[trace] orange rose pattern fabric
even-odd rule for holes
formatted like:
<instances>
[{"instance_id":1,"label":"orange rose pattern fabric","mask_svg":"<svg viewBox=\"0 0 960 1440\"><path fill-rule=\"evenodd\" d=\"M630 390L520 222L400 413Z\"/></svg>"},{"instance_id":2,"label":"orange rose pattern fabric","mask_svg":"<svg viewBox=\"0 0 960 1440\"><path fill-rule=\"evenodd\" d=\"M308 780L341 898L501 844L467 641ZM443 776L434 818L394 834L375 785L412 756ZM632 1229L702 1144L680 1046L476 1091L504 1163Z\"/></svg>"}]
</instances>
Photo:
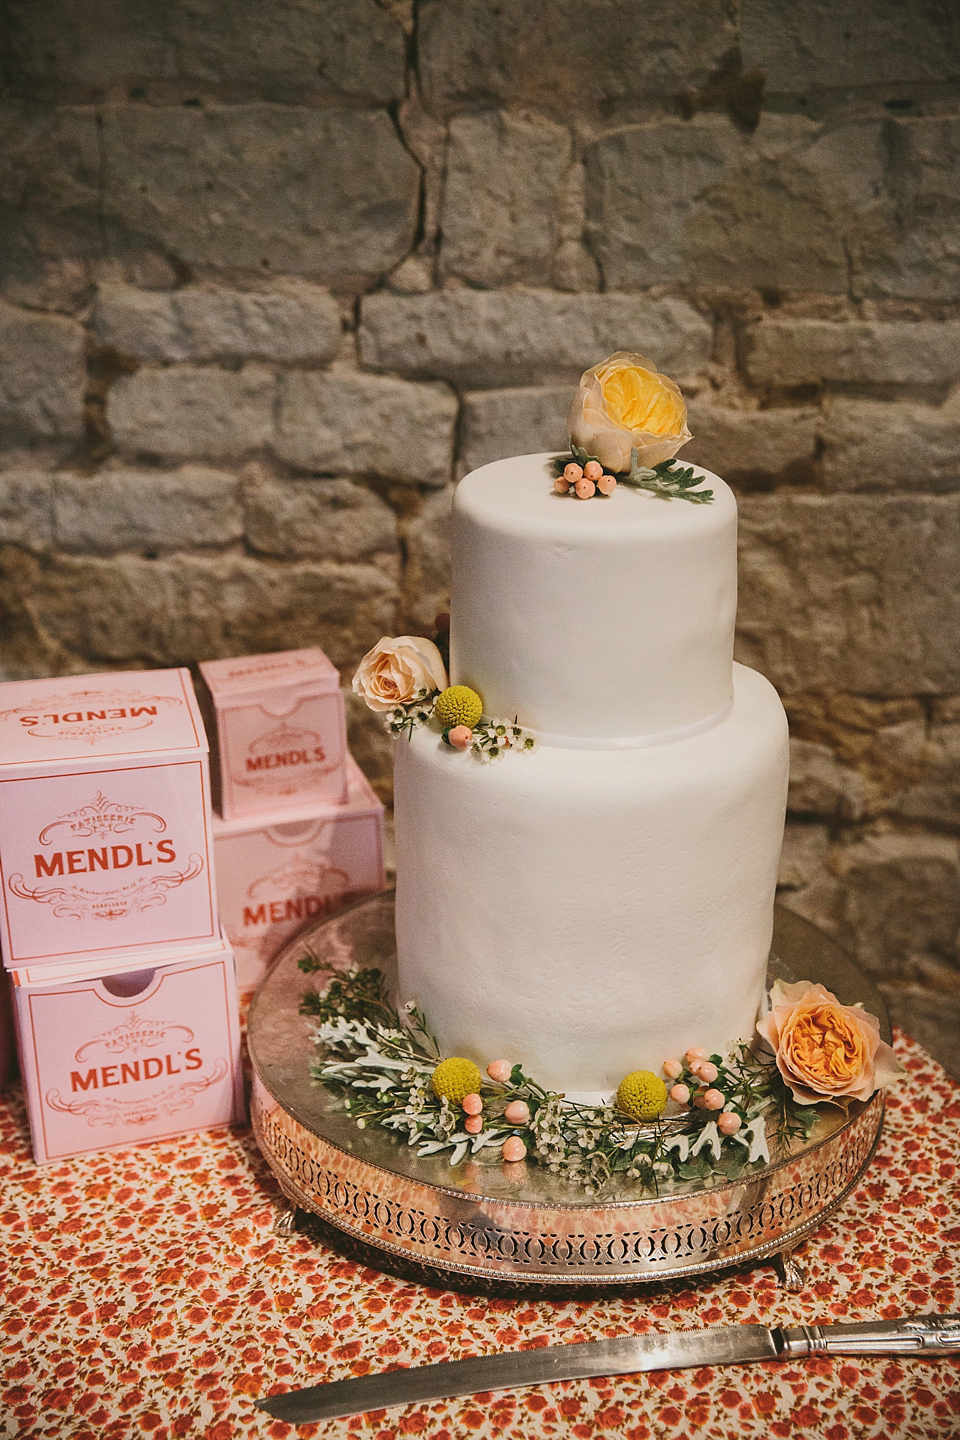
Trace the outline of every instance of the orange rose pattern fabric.
<instances>
[{"instance_id":1,"label":"orange rose pattern fabric","mask_svg":"<svg viewBox=\"0 0 960 1440\"><path fill-rule=\"evenodd\" d=\"M680 1281L596 1300L485 1299L408 1284L354 1264L301 1236L286 1240L273 1232L282 1201L248 1130L211 1132L36 1169L31 1159L22 1096L14 1084L0 1095L0 1440L238 1440L303 1436L334 1440L495 1440L596 1440L610 1435L632 1440L908 1440L960 1436L960 1357L819 1359L580 1381L396 1409L294 1429L253 1409L257 1395L376 1370L514 1348L660 1330L747 1322L796 1323L960 1311L960 1091L916 1044L898 1037L897 1052L910 1073L888 1096L888 1118L877 1155L858 1189L798 1254L807 1271L802 1294L785 1292L768 1264L694 1283Z\"/></svg>"}]
</instances>

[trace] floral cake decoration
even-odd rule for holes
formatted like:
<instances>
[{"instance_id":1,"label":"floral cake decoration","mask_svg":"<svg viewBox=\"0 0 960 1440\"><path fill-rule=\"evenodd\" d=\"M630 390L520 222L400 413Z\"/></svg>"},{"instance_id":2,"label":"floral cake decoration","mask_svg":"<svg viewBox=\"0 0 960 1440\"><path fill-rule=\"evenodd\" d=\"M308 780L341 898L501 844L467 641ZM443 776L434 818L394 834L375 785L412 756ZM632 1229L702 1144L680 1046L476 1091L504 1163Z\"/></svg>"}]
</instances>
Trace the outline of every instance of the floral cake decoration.
<instances>
[{"instance_id":1,"label":"floral cake decoration","mask_svg":"<svg viewBox=\"0 0 960 1440\"><path fill-rule=\"evenodd\" d=\"M904 1073L891 1048L881 1040L878 1020L859 1006L844 1006L824 986L805 981L789 984L777 980L771 991L769 1013L757 1023L758 1034L774 1055L779 1075L797 1105L812 1105L825 1101L846 1105L852 1100L865 1100Z\"/></svg>"},{"instance_id":2,"label":"floral cake decoration","mask_svg":"<svg viewBox=\"0 0 960 1440\"><path fill-rule=\"evenodd\" d=\"M687 426L686 405L676 382L658 372L652 362L635 352L619 351L600 364L584 372L569 414L570 453L555 460L555 492L581 499L611 496L620 482L644 489L663 499L680 498L697 504L712 503L714 492L697 488L702 481L693 468L675 464L676 452L693 437Z\"/></svg>"},{"instance_id":3,"label":"floral cake decoration","mask_svg":"<svg viewBox=\"0 0 960 1440\"><path fill-rule=\"evenodd\" d=\"M449 653L449 614L437 615L435 637L405 636L381 639L362 659L351 684L355 693L362 697L370 709L382 715L389 734L410 736L415 728L428 725L439 731L442 741L453 749L469 752L486 763L500 758L509 751L529 754L537 749L537 739L514 720L485 717L482 698L471 687L460 684L450 686L446 667Z\"/></svg>"},{"instance_id":4,"label":"floral cake decoration","mask_svg":"<svg viewBox=\"0 0 960 1440\"><path fill-rule=\"evenodd\" d=\"M383 1128L424 1156L445 1152L451 1166L469 1158L510 1164L525 1161L542 1165L594 1194L619 1177L655 1193L667 1182L736 1174L743 1166L770 1162L772 1144L780 1154L808 1138L824 1103L847 1109L897 1080L905 1072L881 1036L878 1020L859 1005L845 1005L819 984L775 982L753 1044L742 1044L726 1057L693 1045L683 1056L664 1060L661 1075L639 1068L624 1077L608 1104L584 1104L544 1088L513 1059L495 1058L482 1070L472 1058L444 1055L414 1003L394 1009L383 973L373 968L342 972L307 955L298 962L305 973L321 972L325 986L305 993L300 1009L311 1021L319 1053L310 1066L314 1080L339 1096L358 1128Z\"/></svg>"}]
</instances>

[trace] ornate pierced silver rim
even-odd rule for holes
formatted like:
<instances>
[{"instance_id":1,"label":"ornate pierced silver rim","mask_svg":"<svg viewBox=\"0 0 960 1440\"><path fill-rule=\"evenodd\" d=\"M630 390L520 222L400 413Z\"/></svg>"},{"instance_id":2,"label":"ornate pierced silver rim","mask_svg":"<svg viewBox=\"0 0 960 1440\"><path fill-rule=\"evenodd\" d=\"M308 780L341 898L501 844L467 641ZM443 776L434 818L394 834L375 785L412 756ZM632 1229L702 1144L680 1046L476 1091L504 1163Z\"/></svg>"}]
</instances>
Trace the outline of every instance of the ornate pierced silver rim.
<instances>
[{"instance_id":1,"label":"ornate pierced silver rim","mask_svg":"<svg viewBox=\"0 0 960 1440\"><path fill-rule=\"evenodd\" d=\"M284 950L251 1006L248 1034L254 1070L252 1116L256 1139L288 1199L366 1245L450 1274L561 1286L643 1283L705 1273L793 1248L844 1200L870 1162L884 1117L882 1096L821 1119L810 1140L787 1155L732 1179L677 1185L658 1197L624 1191L589 1199L533 1164L449 1167L441 1156L421 1159L384 1133L357 1130L334 1098L309 1080L310 1035L297 1010L306 982L296 962L309 949L341 967L376 963L389 972L393 959L393 896L382 894L310 926ZM825 936L797 917L780 911L775 936L778 972L825 982L847 1003L861 999L889 1029L883 1004L874 987Z\"/></svg>"}]
</instances>

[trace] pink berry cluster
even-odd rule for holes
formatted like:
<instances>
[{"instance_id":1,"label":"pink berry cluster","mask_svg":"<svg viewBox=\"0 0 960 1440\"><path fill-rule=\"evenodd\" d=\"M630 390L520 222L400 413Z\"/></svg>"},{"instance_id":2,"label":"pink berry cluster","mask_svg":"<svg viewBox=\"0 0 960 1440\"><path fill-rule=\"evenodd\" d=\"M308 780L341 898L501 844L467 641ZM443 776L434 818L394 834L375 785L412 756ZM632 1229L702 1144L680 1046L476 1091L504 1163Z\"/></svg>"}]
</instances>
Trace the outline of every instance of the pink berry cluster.
<instances>
[{"instance_id":1,"label":"pink berry cluster","mask_svg":"<svg viewBox=\"0 0 960 1440\"><path fill-rule=\"evenodd\" d=\"M617 481L614 475L604 472L603 468L596 460L589 460L582 468L577 462L571 462L566 465L561 475L556 478L553 489L559 494L568 494L572 489L578 499L590 499L598 491L605 496L611 495L616 488Z\"/></svg>"},{"instance_id":2,"label":"pink berry cluster","mask_svg":"<svg viewBox=\"0 0 960 1440\"><path fill-rule=\"evenodd\" d=\"M742 1123L741 1117L732 1109L726 1108L728 1101L723 1092L715 1087L719 1072L717 1066L710 1060L708 1051L700 1047L691 1047L685 1052L684 1061L669 1059L663 1063L663 1071L668 1080L676 1081L669 1092L671 1098L680 1105L721 1112L717 1119L718 1130L725 1135L734 1135L740 1130ZM693 1088L679 1078L685 1075L694 1082Z\"/></svg>"},{"instance_id":3,"label":"pink berry cluster","mask_svg":"<svg viewBox=\"0 0 960 1440\"><path fill-rule=\"evenodd\" d=\"M475 1092L464 1096L460 1106L465 1114L464 1129L469 1134L477 1135L484 1129L482 1097ZM524 1126L530 1121L531 1113L527 1104L521 1100L513 1100L503 1110L503 1118L509 1125ZM510 1164L523 1160L527 1153L527 1148L520 1136L509 1136L501 1147L502 1158ZM508 1060L494 1060L487 1067L487 1072L491 1079L501 1084L508 1083L513 1067Z\"/></svg>"}]
</instances>

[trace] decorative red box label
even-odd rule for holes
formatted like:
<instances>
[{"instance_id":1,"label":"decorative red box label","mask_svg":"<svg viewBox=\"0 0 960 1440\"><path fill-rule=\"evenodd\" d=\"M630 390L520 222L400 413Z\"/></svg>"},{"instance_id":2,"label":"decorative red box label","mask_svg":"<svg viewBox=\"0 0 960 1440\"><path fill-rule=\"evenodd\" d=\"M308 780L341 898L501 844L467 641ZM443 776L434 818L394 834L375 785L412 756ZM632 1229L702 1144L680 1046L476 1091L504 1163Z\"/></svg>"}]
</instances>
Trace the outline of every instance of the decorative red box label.
<instances>
[{"instance_id":1,"label":"decorative red box label","mask_svg":"<svg viewBox=\"0 0 960 1440\"><path fill-rule=\"evenodd\" d=\"M47 680L0 685L0 945L7 968L124 953L134 949L193 948L220 943L212 876L207 746L187 671L84 678L80 681Z\"/></svg>"},{"instance_id":2,"label":"decorative red box label","mask_svg":"<svg viewBox=\"0 0 960 1440\"><path fill-rule=\"evenodd\" d=\"M309 816L279 811L256 822L214 821L214 847L221 921L236 956L239 992L243 995L257 986L283 944L306 923L356 899L384 888L383 808L353 761L348 759L349 796L345 805L322 807Z\"/></svg>"},{"instance_id":3,"label":"decorative red box label","mask_svg":"<svg viewBox=\"0 0 960 1440\"><path fill-rule=\"evenodd\" d=\"M44 763L130 755L157 755L172 751L207 750L206 737L187 669L40 679L0 684L0 767L29 769Z\"/></svg>"},{"instance_id":4,"label":"decorative red box label","mask_svg":"<svg viewBox=\"0 0 960 1440\"><path fill-rule=\"evenodd\" d=\"M0 875L2 879L4 960L11 967L128 950L138 946L200 945L218 935L210 867L205 764L199 759L162 765L0 780Z\"/></svg>"},{"instance_id":5,"label":"decorative red box label","mask_svg":"<svg viewBox=\"0 0 960 1440\"><path fill-rule=\"evenodd\" d=\"M177 1135L243 1119L235 972L229 948L222 944L217 952L185 957L138 971L90 975L88 965L77 980L36 978L36 972L16 971L14 992L20 1052L36 1162Z\"/></svg>"},{"instance_id":6,"label":"decorative red box label","mask_svg":"<svg viewBox=\"0 0 960 1440\"><path fill-rule=\"evenodd\" d=\"M346 743L344 709L337 670L317 648L203 663L200 667L215 717L218 762L215 788L220 812L226 820L262 814L284 807L314 808L325 803L342 803L346 797Z\"/></svg>"},{"instance_id":7,"label":"decorative red box label","mask_svg":"<svg viewBox=\"0 0 960 1440\"><path fill-rule=\"evenodd\" d=\"M343 801L345 789L344 769L343 702L339 693L306 697L280 720L259 706L233 709L220 717L220 749L223 816L260 813L286 804L303 806Z\"/></svg>"}]
</instances>

